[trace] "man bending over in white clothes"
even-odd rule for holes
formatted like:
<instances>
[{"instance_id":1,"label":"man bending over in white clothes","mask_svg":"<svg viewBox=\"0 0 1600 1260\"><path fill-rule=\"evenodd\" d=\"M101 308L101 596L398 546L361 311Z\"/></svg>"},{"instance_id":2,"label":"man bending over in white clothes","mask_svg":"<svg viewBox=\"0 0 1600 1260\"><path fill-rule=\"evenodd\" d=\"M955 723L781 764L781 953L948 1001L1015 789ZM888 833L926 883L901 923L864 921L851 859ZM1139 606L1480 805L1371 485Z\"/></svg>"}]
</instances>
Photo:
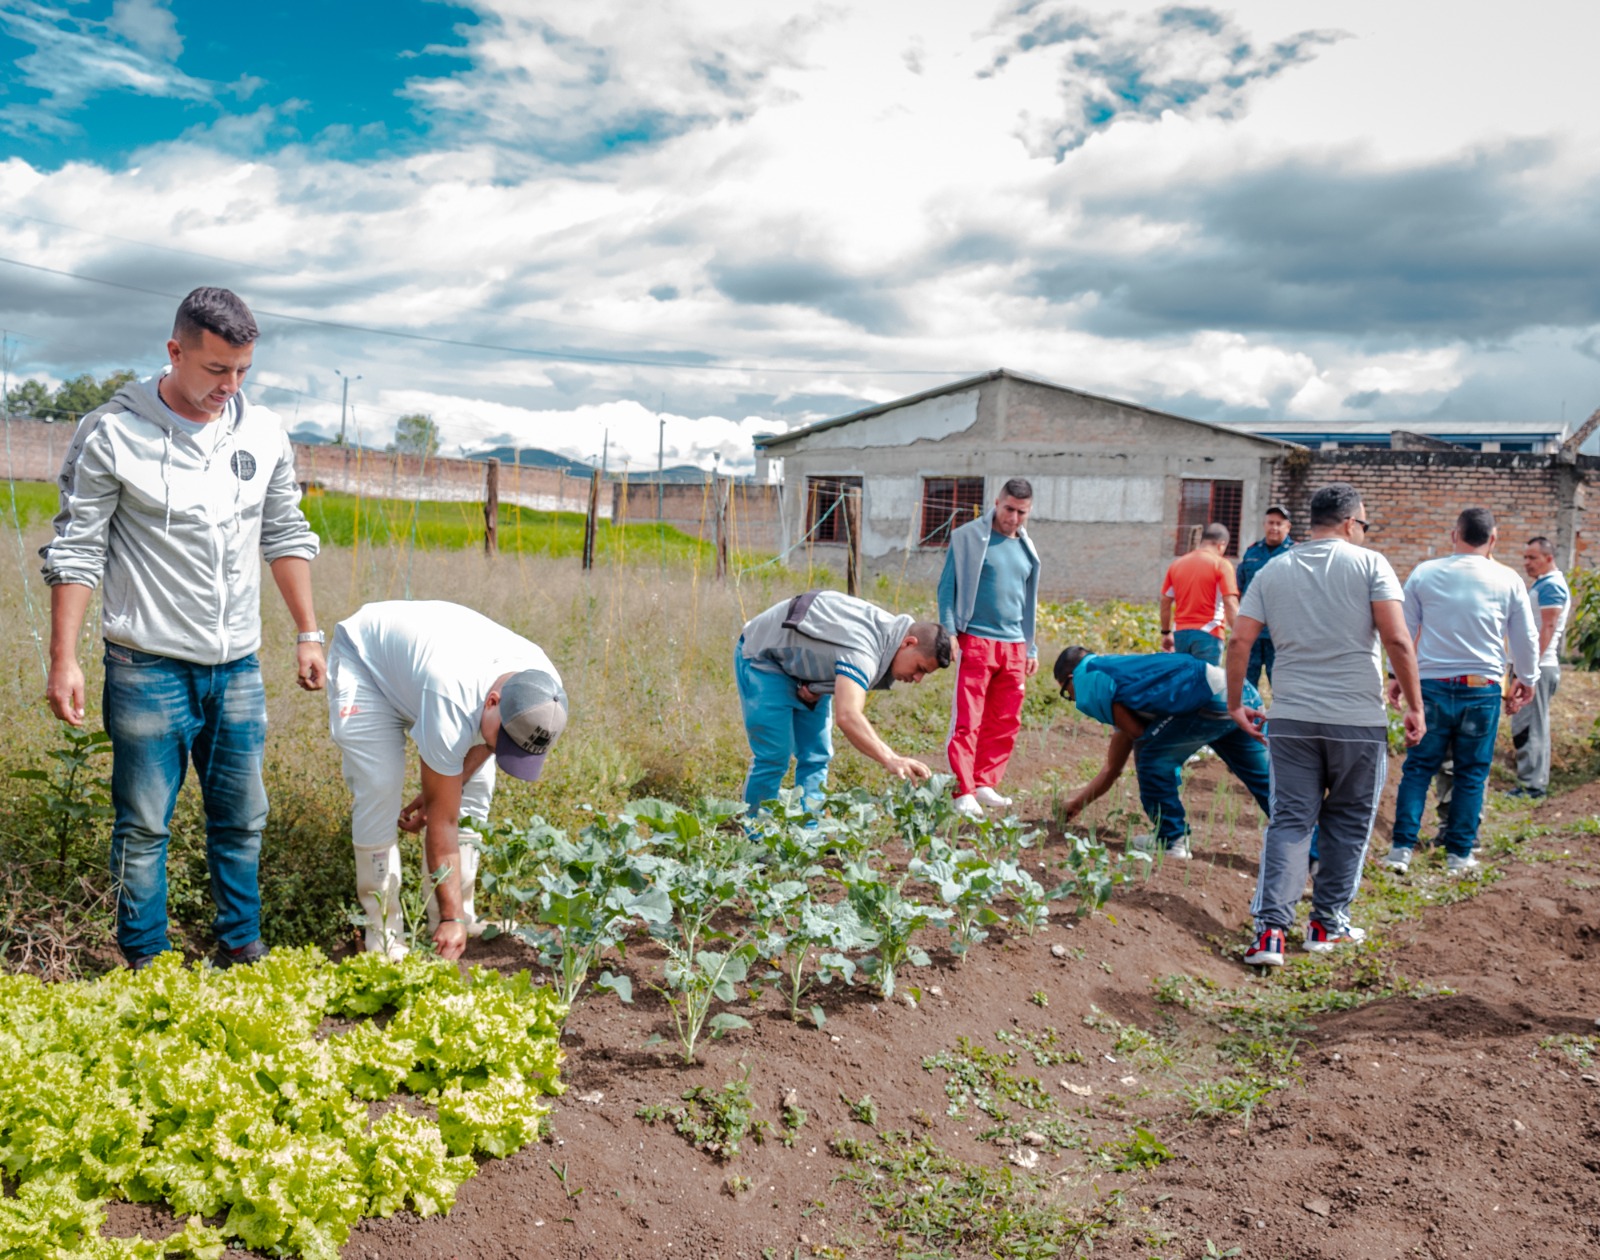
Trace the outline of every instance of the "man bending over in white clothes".
<instances>
[{"instance_id":1,"label":"man bending over in white clothes","mask_svg":"<svg viewBox=\"0 0 1600 1260\"><path fill-rule=\"evenodd\" d=\"M548 750L567 724L567 698L554 666L540 647L472 610L444 601L394 601L368 604L337 626L327 664L331 736L343 753L343 775L354 796L352 823L358 897L366 915L365 948L399 957L406 951L399 895L402 879L395 827L424 835L424 874L429 932L442 958L460 958L468 936L482 930L474 919L472 893L478 862L477 849L460 845L462 815L486 825L497 766L525 782L539 779ZM406 733L416 742L421 762L422 793L405 805ZM431 875L446 871L435 888Z\"/></svg>"}]
</instances>

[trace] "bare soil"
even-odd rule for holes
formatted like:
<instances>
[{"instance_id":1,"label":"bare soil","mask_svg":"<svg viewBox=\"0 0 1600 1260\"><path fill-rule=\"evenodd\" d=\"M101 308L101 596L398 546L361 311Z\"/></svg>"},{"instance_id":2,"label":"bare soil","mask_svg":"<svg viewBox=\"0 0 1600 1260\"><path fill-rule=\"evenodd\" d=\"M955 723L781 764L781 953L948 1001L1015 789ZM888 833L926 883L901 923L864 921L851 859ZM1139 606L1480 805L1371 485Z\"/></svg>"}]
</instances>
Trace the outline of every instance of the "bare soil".
<instances>
[{"instance_id":1,"label":"bare soil","mask_svg":"<svg viewBox=\"0 0 1600 1260\"><path fill-rule=\"evenodd\" d=\"M1416 990L1314 1018L1299 1046L1294 1082L1272 1094L1252 1118L1195 1119L1177 1090L1219 1070L1200 1053L1216 1029L1154 993L1162 977L1186 975L1224 987L1283 985L1294 968L1255 978L1235 960L1245 937L1259 835L1245 810L1238 821L1200 820L1194 862L1169 862L1120 889L1106 912L1078 923L1063 915L1034 937L995 937L960 962L936 948L933 967L906 975L923 1000L881 1002L865 988L823 990L824 1028L793 1025L772 990L737 1008L754 1027L705 1045L698 1066L684 1067L671 1043L664 1006L638 979L658 963L645 946L628 954L638 1000L630 1007L603 996L582 1000L567 1025L566 1094L555 1103L553 1140L483 1166L445 1219L397 1218L363 1224L344 1252L350 1258L640 1257L733 1258L940 1253L932 1244L887 1242L829 1139L873 1137L848 1104L871 1094L880 1130L906 1130L962 1161L1005 1168L1024 1148L979 1139L988 1117L946 1115L945 1074L922 1063L964 1037L998 1052L997 1030L1056 1033L1083 1061L1037 1069L1024 1053L1016 1069L1059 1097L1084 1146L1043 1150L1031 1175L1064 1204L1107 1209L1116 1223L1093 1242L1093 1255L1120 1258L1238 1254L1245 1257L1579 1257L1600 1252L1600 1072L1539 1043L1553 1035L1597 1033L1595 886L1600 886L1600 840L1573 826L1600 813L1600 787L1590 784L1530 808L1496 807L1499 820L1537 825L1480 895L1391 924L1379 955L1387 983L1403 976ZM748 1072L758 1115L775 1126L789 1090L808 1116L791 1148L770 1137L724 1165L635 1113L699 1085L715 1090ZM1113 1172L1092 1151L1125 1140L1137 1126L1149 1127L1173 1157L1145 1171ZM1159 1032L1177 1059L1167 1065L1118 1053L1111 1019ZM475 945L475 960L515 968L520 946L503 940ZM1189 799L1205 801L1224 773L1213 761L1197 768ZM1385 851L1397 761L1375 853ZM946 1243L944 1255L989 1255Z\"/></svg>"},{"instance_id":2,"label":"bare soil","mask_svg":"<svg viewBox=\"0 0 1600 1260\"><path fill-rule=\"evenodd\" d=\"M925 937L934 965L903 973L920 1000L882 1002L866 985L820 990L825 1026L795 1025L772 987L732 1007L753 1026L702 1046L697 1065L682 1064L662 1001L644 984L661 963L647 942L628 951L636 1002L587 995L571 1014L564 1037L566 1093L554 1102L552 1137L505 1160L484 1160L447 1216L421 1220L407 1214L360 1225L344 1251L345 1260L599 1260L1092 1254L1114 1260L1455 1258L1467 1255L1559 1260L1600 1255L1600 1052L1583 1064L1547 1039L1599 1037L1600 783L1584 782L1533 806L1493 799L1484 832L1501 838L1480 892L1448 905L1404 901L1408 891L1450 888L1430 862L1398 881L1371 865L1354 912L1379 938L1341 970L1314 972L1303 964L1257 976L1236 961L1246 941L1260 835L1253 806L1214 759L1190 767L1187 792L1196 858L1163 863L1119 888L1103 912L1079 921L1067 906L1035 937L998 933L959 962L935 933ZM995 1216L1020 1203L1048 1203L1103 1226L1082 1243L998 1251L966 1240L897 1238L894 1212L875 1213L834 1143L898 1131L931 1143L956 1162L1011 1173L1013 1183L956 1214ZM1162 999L1211 986L1248 1001L1343 993L1342 1008L1306 1015L1287 1080L1252 1113L1195 1119L1195 1089L1232 1073L1216 1054L1228 1017ZM1018 1049L995 1034L1047 1038L1074 1060L1040 1067L1023 1050L1012 1068L1056 1099L1049 1117L1011 1106L1011 1137L984 1136L997 1125L973 1106L949 1116L945 1073L923 1063L966 1040L989 1053ZM745 1078L770 1134L724 1164L637 1111ZM1104 745L1087 729L1065 747L1018 757L1012 778L1039 788L1028 813L1047 814L1051 771L1073 782ZM164 1209L111 1204L109 1232L158 1236L175 1227ZM1122 784L1084 823L1119 836L1144 825ZM473 942L467 960L511 970L533 965L518 941ZM1171 1157L1131 1171L1114 1155L1142 1127ZM1401 761L1394 759L1372 850L1386 852ZM1035 1150L1014 1137L1045 1118L1070 1140ZM918 1193L952 1173L878 1179L874 1190ZM790 1094L807 1117L788 1147L778 1140L781 1107ZM1131 1052L1118 1033L1128 1027L1150 1031L1161 1053ZM1058 866L1064 842L1055 830L1037 856ZM876 1111L870 1125L855 1106L869 1095ZM1562 732L1575 764L1579 733Z\"/></svg>"}]
</instances>

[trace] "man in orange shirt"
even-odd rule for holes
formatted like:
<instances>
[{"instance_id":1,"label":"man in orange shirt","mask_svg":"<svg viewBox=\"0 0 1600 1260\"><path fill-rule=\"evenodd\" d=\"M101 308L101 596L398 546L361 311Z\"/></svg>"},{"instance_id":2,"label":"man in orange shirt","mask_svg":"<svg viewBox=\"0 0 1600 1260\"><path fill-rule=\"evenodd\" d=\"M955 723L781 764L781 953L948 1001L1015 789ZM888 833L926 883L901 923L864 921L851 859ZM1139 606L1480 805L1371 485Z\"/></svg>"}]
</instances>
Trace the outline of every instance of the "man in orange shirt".
<instances>
[{"instance_id":1,"label":"man in orange shirt","mask_svg":"<svg viewBox=\"0 0 1600 1260\"><path fill-rule=\"evenodd\" d=\"M1221 665L1224 631L1231 628L1239 608L1239 592L1232 564L1224 556L1231 534L1225 525L1214 522L1205 527L1197 548L1170 564L1163 582L1160 602L1161 650L1187 654L1214 665Z\"/></svg>"}]
</instances>

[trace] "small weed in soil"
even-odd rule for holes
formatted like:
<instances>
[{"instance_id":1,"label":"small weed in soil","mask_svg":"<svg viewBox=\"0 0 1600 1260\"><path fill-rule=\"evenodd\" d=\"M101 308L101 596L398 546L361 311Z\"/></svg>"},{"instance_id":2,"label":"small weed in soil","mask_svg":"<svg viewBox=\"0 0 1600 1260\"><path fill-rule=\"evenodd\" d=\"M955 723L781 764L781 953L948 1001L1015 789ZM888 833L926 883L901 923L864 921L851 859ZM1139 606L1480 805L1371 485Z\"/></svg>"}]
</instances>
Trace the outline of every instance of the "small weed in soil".
<instances>
[{"instance_id":1,"label":"small weed in soil","mask_svg":"<svg viewBox=\"0 0 1600 1260\"><path fill-rule=\"evenodd\" d=\"M858 1122L873 1128L877 1126L879 1117L875 1101L870 1094L866 1094L859 1100L853 1101L841 1092L840 1100L845 1103L852 1118Z\"/></svg>"},{"instance_id":2,"label":"small weed in soil","mask_svg":"<svg viewBox=\"0 0 1600 1260\"><path fill-rule=\"evenodd\" d=\"M1128 1137L1117 1142L1107 1143L1095 1152L1095 1158L1112 1171L1119 1172L1138 1171L1156 1167L1172 1157L1172 1152L1148 1129L1137 1126Z\"/></svg>"},{"instance_id":3,"label":"small weed in soil","mask_svg":"<svg viewBox=\"0 0 1600 1260\"><path fill-rule=\"evenodd\" d=\"M1103 1197L1085 1213L1062 1201L1054 1187L1008 1166L968 1165L948 1156L927 1137L915 1138L903 1132L888 1132L873 1143L838 1137L829 1144L834 1153L852 1164L840 1177L855 1186L871 1213L878 1237L902 1257L925 1255L998 1255L1024 1257L1073 1257L1087 1254L1101 1236L1116 1225L1122 1204L1120 1192Z\"/></svg>"},{"instance_id":4,"label":"small weed in soil","mask_svg":"<svg viewBox=\"0 0 1600 1260\"><path fill-rule=\"evenodd\" d=\"M1018 1055L1011 1051L993 1051L964 1037L958 1037L956 1049L925 1058L921 1064L927 1072L941 1070L948 1074L943 1090L949 1099L947 1114L955 1118L964 1118L968 1104L973 1106L1002 1124L1010 1118L1001 1100L1014 1102L1032 1111L1055 1111L1057 1102L1034 1077L1019 1077L1009 1070L1017 1064Z\"/></svg>"},{"instance_id":5,"label":"small weed in soil","mask_svg":"<svg viewBox=\"0 0 1600 1260\"><path fill-rule=\"evenodd\" d=\"M1564 1033L1540 1039L1539 1049L1559 1051L1576 1065L1583 1068L1591 1067L1597 1054L1600 1050L1600 1039L1595 1036Z\"/></svg>"},{"instance_id":6,"label":"small weed in soil","mask_svg":"<svg viewBox=\"0 0 1600 1260\"><path fill-rule=\"evenodd\" d=\"M1085 1060L1082 1052L1075 1048L1069 1049L1059 1048L1059 1035L1054 1027L1046 1027L1042 1032L1032 1035L1024 1032L1001 1029L995 1033L995 1038L1003 1044L1016 1047L1031 1054L1037 1067L1046 1068L1068 1063L1081 1063Z\"/></svg>"},{"instance_id":7,"label":"small weed in soil","mask_svg":"<svg viewBox=\"0 0 1600 1260\"><path fill-rule=\"evenodd\" d=\"M726 1083L720 1091L711 1092L706 1086L697 1086L682 1094L683 1104L665 1103L640 1107L635 1116L651 1124L670 1120L676 1132L721 1162L729 1162L739 1154L741 1142L748 1136L760 1143L771 1126L767 1121L755 1118L747 1068L743 1077ZM785 1107L786 1133L789 1110Z\"/></svg>"}]
</instances>

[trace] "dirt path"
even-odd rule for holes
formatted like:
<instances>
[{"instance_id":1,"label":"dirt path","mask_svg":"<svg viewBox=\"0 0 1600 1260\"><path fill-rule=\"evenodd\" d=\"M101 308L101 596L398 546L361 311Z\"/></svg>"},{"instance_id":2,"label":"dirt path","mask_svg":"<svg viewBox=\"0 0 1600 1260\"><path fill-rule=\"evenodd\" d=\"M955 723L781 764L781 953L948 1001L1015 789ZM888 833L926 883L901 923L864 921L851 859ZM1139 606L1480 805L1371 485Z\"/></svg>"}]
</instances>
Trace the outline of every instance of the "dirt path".
<instances>
[{"instance_id":1,"label":"dirt path","mask_svg":"<svg viewBox=\"0 0 1600 1260\"><path fill-rule=\"evenodd\" d=\"M580 1003L566 1034L568 1091L554 1110L555 1140L484 1166L447 1219L374 1221L357 1230L344 1255L389 1258L878 1256L898 1254L883 1228L916 1223L930 1201L951 1229L934 1242L905 1239L903 1254L989 1255L973 1235L1018 1205L1050 1206L1060 1219L1102 1219L1093 1254L1118 1258L1261 1257L1576 1257L1600 1252L1600 1071L1541 1041L1594 1036L1600 1008L1595 948L1600 841L1591 833L1600 790L1592 786L1501 821L1526 837L1495 861L1497 878L1468 900L1423 907L1419 893L1453 895L1441 876L1420 872L1403 884L1371 871L1356 917L1405 914L1382 928L1385 944L1334 967L1315 959L1255 978L1233 959L1247 920L1258 836L1245 822L1117 893L1106 913L1076 924L1059 918L1037 936L990 940L959 966L947 953L905 978L922 1000L881 1003L864 988L824 991L825 1028L790 1024L771 990L744 1009L754 1027L705 1046L701 1066L685 1069L665 1041L666 1010L639 982L631 1008L603 996ZM774 1133L725 1165L634 1113L701 1085L715 1092L747 1074L756 1115L778 1128L786 1095L806 1116L787 1148ZM1017 1059L988 1080L1008 1087L1033 1076L1051 1103L1041 1111L1008 1102L1008 1129L970 1102L959 1118L947 1114L952 1071L923 1066L941 1051L970 1073L1008 1053ZM1252 1054L1289 1080L1257 1106L1190 1118L1217 1081L1243 1080ZM865 1175L887 1202L878 1213L842 1174L865 1166L863 1155L927 1142L955 1163L936 1166L926 1148ZM1009 1190L946 1195L965 1167L1014 1176ZM480 960L514 965L516 946L480 945ZM637 977L657 961L640 948L627 961ZM829 1147L837 1138L855 1141L853 1162Z\"/></svg>"}]
</instances>

